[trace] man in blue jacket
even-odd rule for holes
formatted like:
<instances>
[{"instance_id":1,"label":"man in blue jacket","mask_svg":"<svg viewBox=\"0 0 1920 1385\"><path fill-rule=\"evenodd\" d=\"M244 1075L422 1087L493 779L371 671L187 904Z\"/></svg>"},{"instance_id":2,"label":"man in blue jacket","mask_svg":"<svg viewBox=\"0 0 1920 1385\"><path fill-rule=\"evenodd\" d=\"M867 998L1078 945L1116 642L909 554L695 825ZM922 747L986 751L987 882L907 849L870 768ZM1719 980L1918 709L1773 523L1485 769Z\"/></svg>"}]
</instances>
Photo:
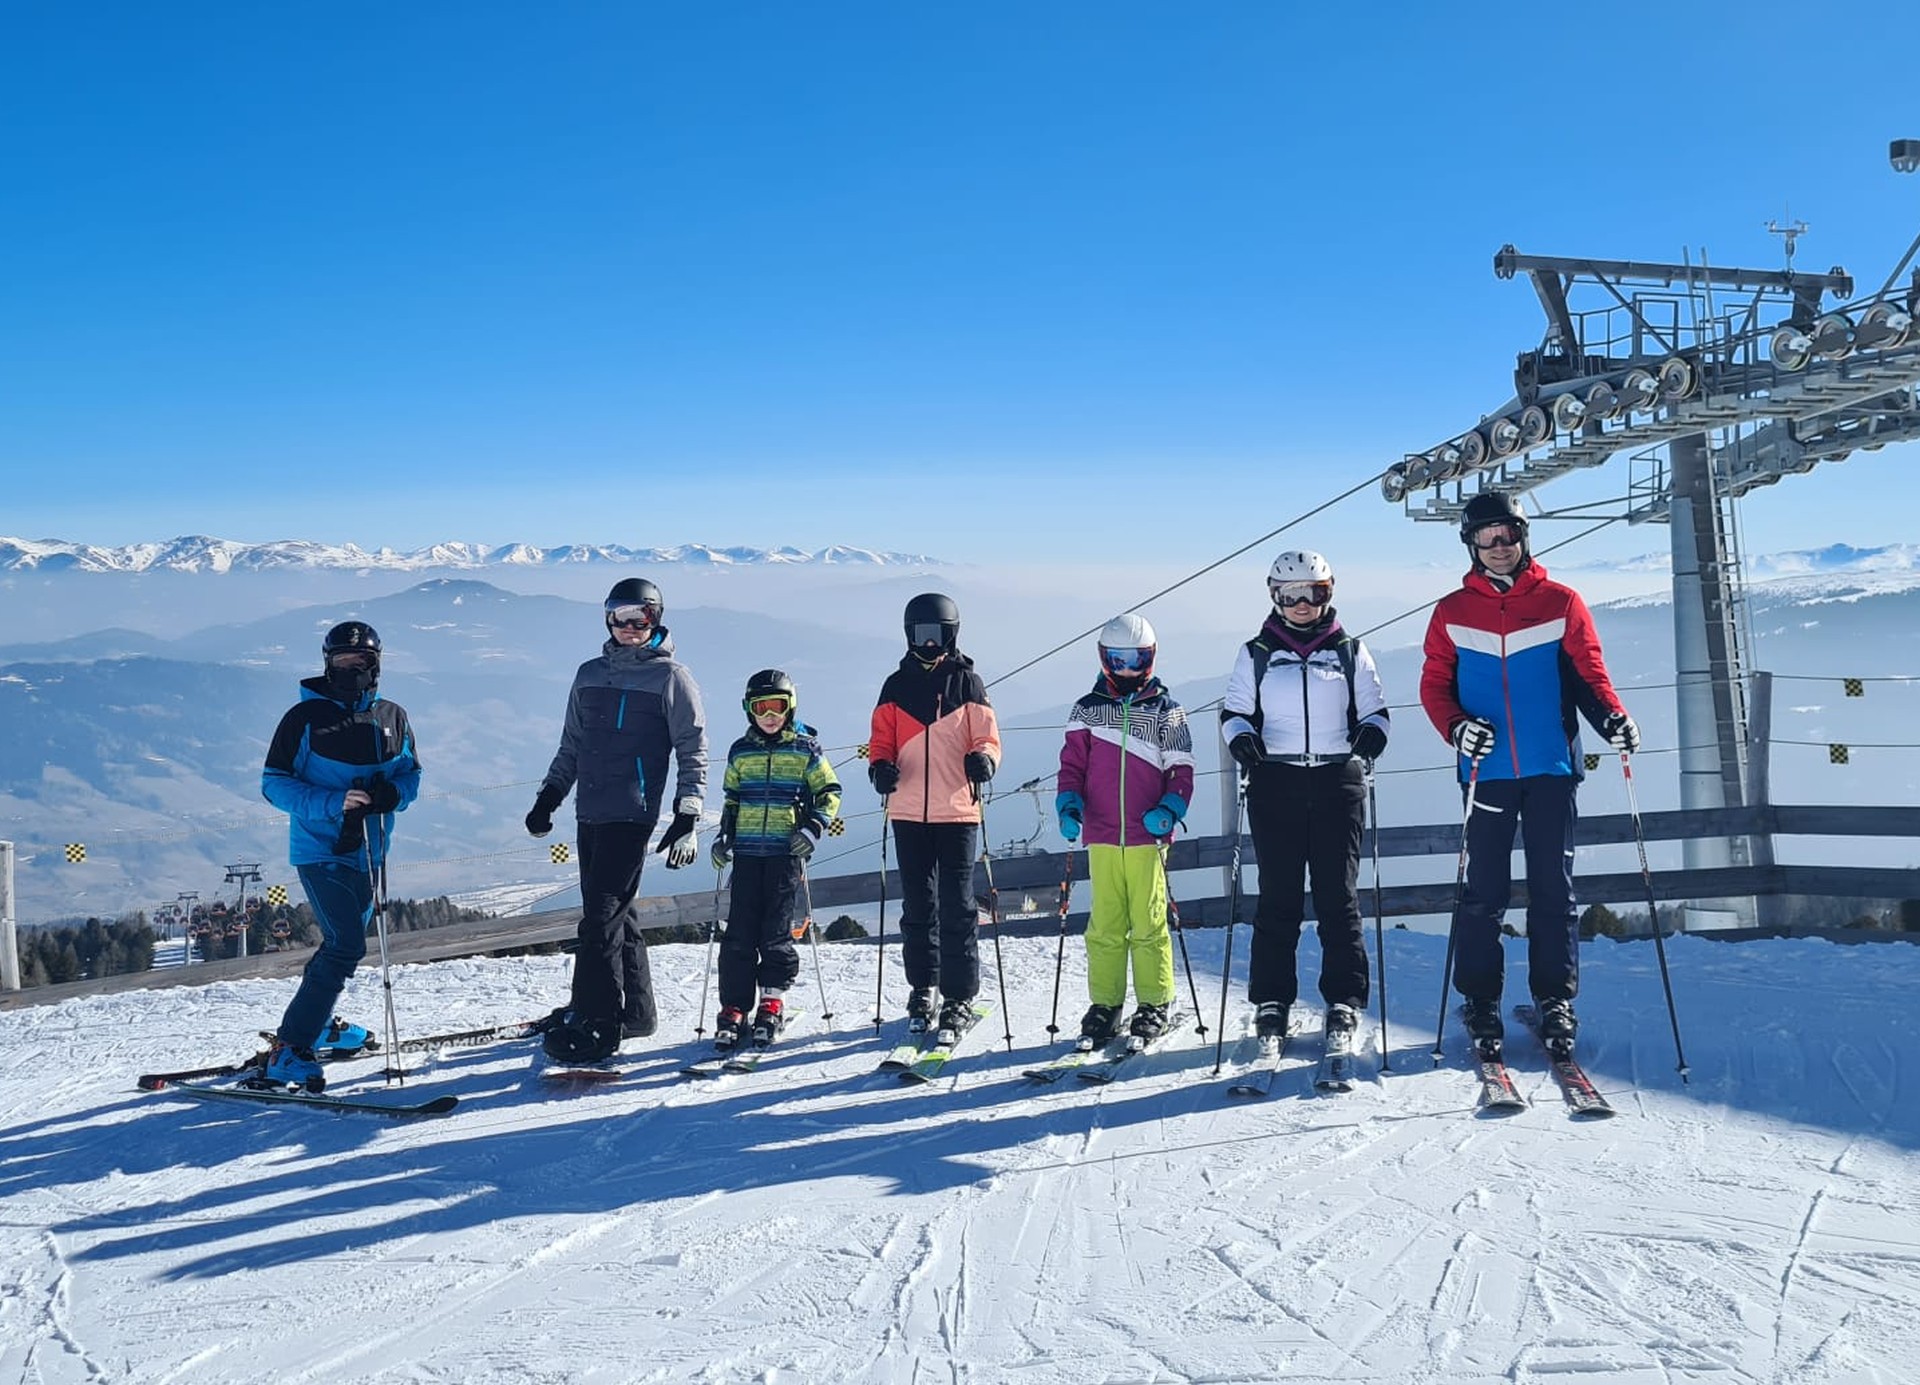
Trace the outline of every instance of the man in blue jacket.
<instances>
[{"instance_id":1,"label":"man in blue jacket","mask_svg":"<svg viewBox=\"0 0 1920 1385\"><path fill-rule=\"evenodd\" d=\"M417 796L421 771L405 709L378 694L382 642L372 626L354 619L334 626L323 639L323 674L301 681L301 700L283 715L269 746L262 775L262 793L269 802L289 815L289 858L300 879L323 938L279 1024L264 1073L267 1079L320 1092L326 1082L313 1048L331 1023L335 1003L366 952L365 933L374 909L374 877L384 866L395 812L405 809Z\"/></svg>"}]
</instances>

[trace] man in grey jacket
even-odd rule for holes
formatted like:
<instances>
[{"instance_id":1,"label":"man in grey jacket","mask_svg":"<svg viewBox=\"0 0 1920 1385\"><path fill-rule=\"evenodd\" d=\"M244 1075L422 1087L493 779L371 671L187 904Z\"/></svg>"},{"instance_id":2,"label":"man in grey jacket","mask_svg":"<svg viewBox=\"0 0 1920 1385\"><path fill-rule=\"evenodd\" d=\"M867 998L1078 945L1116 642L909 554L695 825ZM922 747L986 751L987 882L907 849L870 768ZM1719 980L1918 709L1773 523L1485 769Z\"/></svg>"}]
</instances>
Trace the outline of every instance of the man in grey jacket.
<instances>
[{"instance_id":1,"label":"man in grey jacket","mask_svg":"<svg viewBox=\"0 0 1920 1385\"><path fill-rule=\"evenodd\" d=\"M632 913L648 842L663 810L670 755L676 766L671 823L655 849L675 869L697 859L696 827L703 805L708 749L699 690L687 669L675 661L659 590L646 579L631 578L615 583L604 604L609 636L600 656L579 666L569 696L560 744L525 823L532 836L545 837L553 828L552 814L575 787L582 908L569 1004L553 1020L543 1041L548 1055L562 1062L600 1062L617 1052L622 1038L652 1035L657 1018L646 948Z\"/></svg>"}]
</instances>

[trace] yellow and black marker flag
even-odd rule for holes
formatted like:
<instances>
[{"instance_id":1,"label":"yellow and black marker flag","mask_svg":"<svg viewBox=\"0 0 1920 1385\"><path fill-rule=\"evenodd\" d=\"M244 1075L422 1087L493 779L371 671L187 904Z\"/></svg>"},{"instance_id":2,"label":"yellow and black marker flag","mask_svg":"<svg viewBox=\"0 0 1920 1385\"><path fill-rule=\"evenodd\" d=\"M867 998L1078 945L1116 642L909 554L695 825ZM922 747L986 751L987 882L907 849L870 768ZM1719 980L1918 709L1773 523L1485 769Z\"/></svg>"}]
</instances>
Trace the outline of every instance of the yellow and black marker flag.
<instances>
[{"instance_id":1,"label":"yellow and black marker flag","mask_svg":"<svg viewBox=\"0 0 1920 1385\"><path fill-rule=\"evenodd\" d=\"M85 862L87 853L84 843L68 843L63 846L66 863L75 864Z\"/></svg>"},{"instance_id":2,"label":"yellow and black marker flag","mask_svg":"<svg viewBox=\"0 0 1920 1385\"><path fill-rule=\"evenodd\" d=\"M550 856L553 864L568 864L571 859L571 848L569 843L556 843L550 847Z\"/></svg>"}]
</instances>

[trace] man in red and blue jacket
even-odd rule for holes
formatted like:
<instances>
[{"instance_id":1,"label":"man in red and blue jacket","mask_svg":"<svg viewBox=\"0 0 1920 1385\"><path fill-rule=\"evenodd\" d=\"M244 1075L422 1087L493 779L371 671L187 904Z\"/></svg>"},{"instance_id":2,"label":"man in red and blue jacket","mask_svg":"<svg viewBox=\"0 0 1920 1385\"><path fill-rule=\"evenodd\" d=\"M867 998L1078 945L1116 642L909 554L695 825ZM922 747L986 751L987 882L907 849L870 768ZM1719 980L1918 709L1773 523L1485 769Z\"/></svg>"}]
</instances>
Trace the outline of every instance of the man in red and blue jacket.
<instances>
[{"instance_id":1,"label":"man in red and blue jacket","mask_svg":"<svg viewBox=\"0 0 1920 1385\"><path fill-rule=\"evenodd\" d=\"M1465 886L1452 921L1455 955L1453 983L1464 999L1467 1028L1478 1045L1497 1047L1502 1036L1500 1005L1504 968L1499 926L1511 895L1511 851L1518 826L1527 866L1529 986L1548 1045L1570 1051L1576 1028L1572 1002L1578 991L1578 923L1573 891L1575 797L1582 770L1576 710L1622 754L1639 748L1639 732L1611 685L1590 611L1576 590L1554 580L1528 553L1528 522L1515 496L1488 490L1467 501L1460 530L1473 562L1460 587L1437 603L1426 634L1420 698L1428 717L1458 751L1460 779L1471 785Z\"/></svg>"}]
</instances>

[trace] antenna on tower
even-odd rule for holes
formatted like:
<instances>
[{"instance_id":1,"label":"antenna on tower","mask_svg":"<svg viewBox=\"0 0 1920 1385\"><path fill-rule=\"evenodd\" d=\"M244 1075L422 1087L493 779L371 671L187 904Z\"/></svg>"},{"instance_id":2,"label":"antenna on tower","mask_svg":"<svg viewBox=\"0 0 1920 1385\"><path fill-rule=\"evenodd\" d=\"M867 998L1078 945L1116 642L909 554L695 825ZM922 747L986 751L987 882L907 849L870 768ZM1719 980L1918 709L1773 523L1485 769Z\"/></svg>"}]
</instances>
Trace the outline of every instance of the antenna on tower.
<instances>
[{"instance_id":1,"label":"antenna on tower","mask_svg":"<svg viewBox=\"0 0 1920 1385\"><path fill-rule=\"evenodd\" d=\"M1806 222L1791 219L1790 205L1787 210L1788 219L1784 225L1770 218L1764 226L1767 232L1781 236L1784 241L1787 269L1791 272L1798 238L1811 230Z\"/></svg>"}]
</instances>

